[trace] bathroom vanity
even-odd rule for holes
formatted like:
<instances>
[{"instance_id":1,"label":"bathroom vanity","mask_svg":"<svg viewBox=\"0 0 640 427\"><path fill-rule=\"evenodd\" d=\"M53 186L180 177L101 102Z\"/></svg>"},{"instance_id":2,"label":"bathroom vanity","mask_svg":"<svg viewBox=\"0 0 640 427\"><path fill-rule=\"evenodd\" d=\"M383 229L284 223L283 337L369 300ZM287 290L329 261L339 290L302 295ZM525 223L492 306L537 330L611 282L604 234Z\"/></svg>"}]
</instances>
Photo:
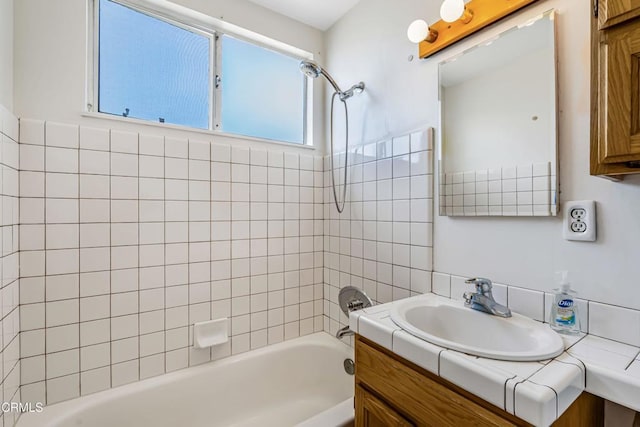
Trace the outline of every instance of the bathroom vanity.
<instances>
[{"instance_id":1,"label":"bathroom vanity","mask_svg":"<svg viewBox=\"0 0 640 427\"><path fill-rule=\"evenodd\" d=\"M610 396L597 387L587 388L587 377L594 384L603 379L614 390L625 385L611 382L612 373L600 377L592 375L599 370L590 361L589 350L573 351L589 339L584 334L560 337L543 324L515 313L510 317L495 316L465 306L463 300L453 300L433 294L424 294L351 312L349 316L349 327L355 332L356 384L356 426L533 426L602 426L604 422L604 399ZM549 334L560 341L560 347L547 347ZM402 322L403 317L416 328L410 328ZM580 357L586 353L586 363ZM430 319L422 323L417 320Z\"/></svg>"},{"instance_id":2,"label":"bathroom vanity","mask_svg":"<svg viewBox=\"0 0 640 427\"><path fill-rule=\"evenodd\" d=\"M358 334L355 345L356 363L356 384L355 399L357 427L393 426L531 426L527 422L447 381L415 364L404 359ZM604 403L602 399L585 392L551 425L556 427L573 426L602 426L604 421Z\"/></svg>"}]
</instances>

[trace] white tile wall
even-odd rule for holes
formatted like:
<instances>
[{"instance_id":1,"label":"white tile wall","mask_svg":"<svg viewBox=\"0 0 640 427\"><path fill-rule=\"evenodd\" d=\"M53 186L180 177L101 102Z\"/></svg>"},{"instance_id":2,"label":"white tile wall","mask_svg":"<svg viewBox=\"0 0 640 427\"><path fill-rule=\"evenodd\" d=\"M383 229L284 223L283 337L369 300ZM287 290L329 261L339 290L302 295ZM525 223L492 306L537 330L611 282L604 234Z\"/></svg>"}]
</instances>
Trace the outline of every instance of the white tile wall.
<instances>
[{"instance_id":1,"label":"white tile wall","mask_svg":"<svg viewBox=\"0 0 640 427\"><path fill-rule=\"evenodd\" d=\"M0 401L21 401L20 387L21 377L20 346L20 296L19 289L20 285L19 276L19 226L18 222L19 204L19 168L18 119L0 104L0 241L2 245L0 252L0 328L2 332L0 336ZM0 415L0 425L11 426L17 421L17 413L8 412Z\"/></svg>"},{"instance_id":2,"label":"white tile wall","mask_svg":"<svg viewBox=\"0 0 640 427\"><path fill-rule=\"evenodd\" d=\"M377 303L383 303L417 294L431 291L432 248L433 170L433 151L432 128L375 143L362 145L352 148L349 153L347 201L343 213L339 214L334 204L330 170L330 158L326 157L324 163L324 329L334 335L339 328L348 324L348 319L338 307L338 291L349 284L361 288ZM338 153L335 158L337 183L341 182L344 171L345 153ZM322 176L316 170L314 179L322 181ZM341 196L341 186L337 192Z\"/></svg>"},{"instance_id":3,"label":"white tile wall","mask_svg":"<svg viewBox=\"0 0 640 427\"><path fill-rule=\"evenodd\" d=\"M634 346L640 346L640 311L576 298L580 328L582 332L627 344ZM512 311L542 322L549 322L553 294L524 288L512 285L493 283L493 296L499 303L507 305ZM450 298L461 300L463 293L474 289L464 283L466 277L440 272L433 272L433 293Z\"/></svg>"},{"instance_id":4,"label":"white tile wall","mask_svg":"<svg viewBox=\"0 0 640 427\"><path fill-rule=\"evenodd\" d=\"M225 145L206 141L173 138L23 119L21 123L22 181L20 231L23 241L21 256L22 360L30 368L22 374L23 400L54 403L322 330L323 263L322 159L305 154ZM230 343L210 350L192 349L192 323L220 317L230 317ZM8 152L9 165L2 165L7 197L3 195L4 212L17 213L18 144L6 138L16 146ZM6 273L17 263L17 226L3 214L3 235L16 245L6 252ZM17 273L3 280L4 303L17 296ZM3 337L8 353L18 355L17 334ZM17 301L3 313L3 322L18 321Z\"/></svg>"},{"instance_id":5,"label":"white tile wall","mask_svg":"<svg viewBox=\"0 0 640 427\"><path fill-rule=\"evenodd\" d=\"M640 346L640 311L593 302L589 302L589 331L593 334L618 341L635 346Z\"/></svg>"},{"instance_id":6,"label":"white tile wall","mask_svg":"<svg viewBox=\"0 0 640 427\"><path fill-rule=\"evenodd\" d=\"M58 402L322 330L332 333L349 322L336 304L340 288L349 284L363 288L378 304L429 291L457 299L466 288L462 277L432 271L433 231L433 157L431 131L418 132L385 141L357 146L349 152L349 189L344 213L338 214L333 204L328 160L306 154L124 132L23 119L19 122L22 143L18 144L18 119L2 110L0 165L2 215L1 314L2 392L5 400ZM637 326L638 312L580 300L582 330L637 345L638 328L609 330L610 319ZM548 294L496 283L494 297L516 311L540 320L548 318ZM190 347L193 322L229 316L231 343L212 350L195 350ZM500 178L518 179L518 170L500 172ZM337 154L336 163L344 166L345 153ZM496 171L487 171L488 183ZM464 192L465 174L459 178Z\"/></svg>"}]
</instances>

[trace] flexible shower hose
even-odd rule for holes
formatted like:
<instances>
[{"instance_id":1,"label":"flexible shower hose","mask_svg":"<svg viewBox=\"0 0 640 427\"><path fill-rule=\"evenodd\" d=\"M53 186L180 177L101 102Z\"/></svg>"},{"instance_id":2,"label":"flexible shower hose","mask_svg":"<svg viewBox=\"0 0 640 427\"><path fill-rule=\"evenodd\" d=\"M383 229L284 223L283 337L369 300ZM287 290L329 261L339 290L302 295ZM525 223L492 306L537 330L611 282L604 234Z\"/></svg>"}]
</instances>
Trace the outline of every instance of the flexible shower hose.
<instances>
[{"instance_id":1,"label":"flexible shower hose","mask_svg":"<svg viewBox=\"0 0 640 427\"><path fill-rule=\"evenodd\" d=\"M332 187L335 205L339 213L342 213L344 209L346 200L347 181L348 159L349 136L348 115L348 110L346 100L340 99L340 101L344 104L345 116L345 148L344 181L342 188L342 202L339 201L336 188L335 177L334 152L334 107L336 96L340 96L340 92L334 92L332 96L330 114L331 114L330 125L330 151L331 159L330 157L331 173Z\"/></svg>"}]
</instances>

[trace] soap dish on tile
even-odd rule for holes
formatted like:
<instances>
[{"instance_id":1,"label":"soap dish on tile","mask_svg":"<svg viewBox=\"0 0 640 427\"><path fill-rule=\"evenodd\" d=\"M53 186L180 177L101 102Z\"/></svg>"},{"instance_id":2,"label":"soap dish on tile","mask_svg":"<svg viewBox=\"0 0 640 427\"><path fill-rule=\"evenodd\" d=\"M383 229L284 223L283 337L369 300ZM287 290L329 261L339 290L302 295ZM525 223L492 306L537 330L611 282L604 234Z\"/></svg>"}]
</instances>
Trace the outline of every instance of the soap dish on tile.
<instances>
[{"instance_id":1,"label":"soap dish on tile","mask_svg":"<svg viewBox=\"0 0 640 427\"><path fill-rule=\"evenodd\" d=\"M194 325L194 347L202 349L225 343L229 340L228 335L228 318L222 318L214 320L196 323Z\"/></svg>"}]
</instances>

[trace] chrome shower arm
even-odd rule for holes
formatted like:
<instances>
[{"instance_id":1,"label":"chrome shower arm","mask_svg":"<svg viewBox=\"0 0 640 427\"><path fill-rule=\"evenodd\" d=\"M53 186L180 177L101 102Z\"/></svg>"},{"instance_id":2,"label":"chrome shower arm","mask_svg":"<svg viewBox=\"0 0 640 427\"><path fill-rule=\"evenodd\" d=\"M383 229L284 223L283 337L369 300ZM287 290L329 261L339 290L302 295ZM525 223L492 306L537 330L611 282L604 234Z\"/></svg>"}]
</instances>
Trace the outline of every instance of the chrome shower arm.
<instances>
[{"instance_id":1,"label":"chrome shower arm","mask_svg":"<svg viewBox=\"0 0 640 427\"><path fill-rule=\"evenodd\" d=\"M341 95L343 94L342 90L340 88L333 78L328 74L324 68L320 68L321 72L321 73L333 87L336 92Z\"/></svg>"}]
</instances>

